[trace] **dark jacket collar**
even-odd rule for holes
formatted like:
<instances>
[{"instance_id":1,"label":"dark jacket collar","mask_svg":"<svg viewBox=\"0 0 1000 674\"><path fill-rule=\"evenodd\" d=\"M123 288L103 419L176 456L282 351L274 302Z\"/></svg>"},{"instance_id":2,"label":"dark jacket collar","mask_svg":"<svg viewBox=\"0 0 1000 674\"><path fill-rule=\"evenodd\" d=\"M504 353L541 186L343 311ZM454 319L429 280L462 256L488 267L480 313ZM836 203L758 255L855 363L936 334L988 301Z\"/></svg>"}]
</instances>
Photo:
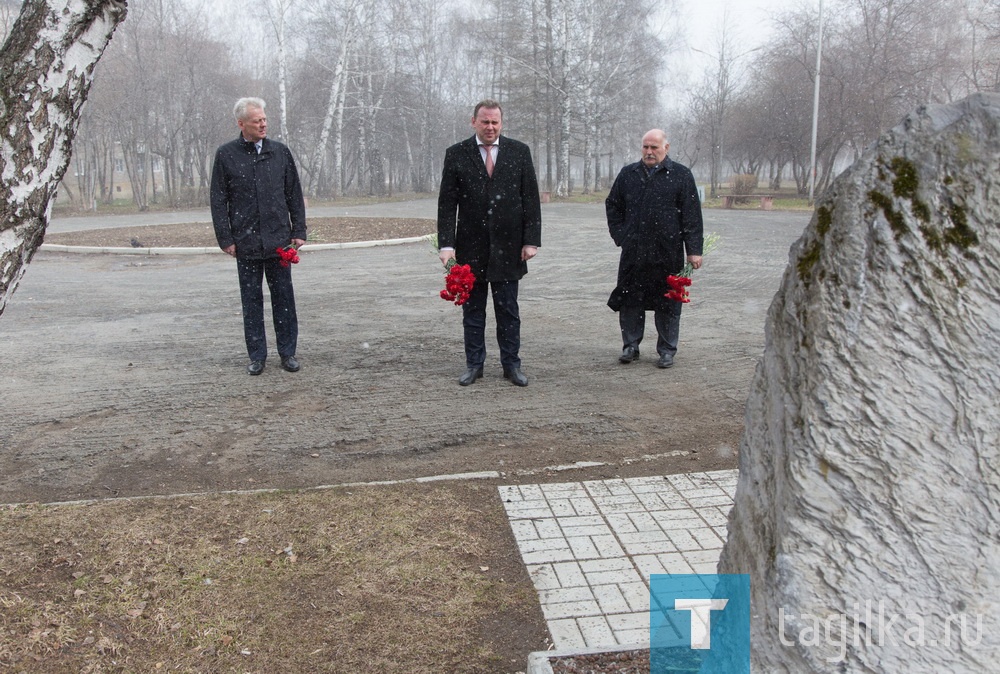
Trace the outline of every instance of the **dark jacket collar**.
<instances>
[{"instance_id":1,"label":"dark jacket collar","mask_svg":"<svg viewBox=\"0 0 1000 674\"><path fill-rule=\"evenodd\" d=\"M241 147L248 152L256 152L255 144L249 141L242 136L241 132L237 139ZM261 140L261 154L269 150L269 139L266 137Z\"/></svg>"},{"instance_id":2,"label":"dark jacket collar","mask_svg":"<svg viewBox=\"0 0 1000 674\"><path fill-rule=\"evenodd\" d=\"M661 170L669 172L673 163L668 154L660 163L654 166L652 170L648 174L645 165L641 160L635 163L635 170L639 172L644 176L648 175L652 175Z\"/></svg>"}]
</instances>

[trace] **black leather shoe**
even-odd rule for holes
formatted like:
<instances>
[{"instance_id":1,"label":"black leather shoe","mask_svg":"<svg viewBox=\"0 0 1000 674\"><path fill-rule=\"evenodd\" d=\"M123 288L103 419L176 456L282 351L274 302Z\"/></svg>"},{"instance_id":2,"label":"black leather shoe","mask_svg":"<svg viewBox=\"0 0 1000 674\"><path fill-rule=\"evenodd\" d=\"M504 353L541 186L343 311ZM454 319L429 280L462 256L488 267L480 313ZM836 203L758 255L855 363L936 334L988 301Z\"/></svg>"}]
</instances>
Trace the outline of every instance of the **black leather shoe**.
<instances>
[{"instance_id":1,"label":"black leather shoe","mask_svg":"<svg viewBox=\"0 0 1000 674\"><path fill-rule=\"evenodd\" d=\"M627 346L623 350L622 354L619 358L619 363L627 364L639 359L640 353L637 347Z\"/></svg>"},{"instance_id":2,"label":"black leather shoe","mask_svg":"<svg viewBox=\"0 0 1000 674\"><path fill-rule=\"evenodd\" d=\"M461 386L466 386L470 385L483 376L483 367L479 366L478 368L468 368L461 376L458 381Z\"/></svg>"},{"instance_id":3,"label":"black leather shoe","mask_svg":"<svg viewBox=\"0 0 1000 674\"><path fill-rule=\"evenodd\" d=\"M285 370L289 372L296 372L300 370L300 365L294 355L289 356L281 357L281 367Z\"/></svg>"},{"instance_id":4,"label":"black leather shoe","mask_svg":"<svg viewBox=\"0 0 1000 674\"><path fill-rule=\"evenodd\" d=\"M265 366L265 361L253 361L247 366L247 371L249 375L254 376L260 375L263 371Z\"/></svg>"},{"instance_id":5,"label":"black leather shoe","mask_svg":"<svg viewBox=\"0 0 1000 674\"><path fill-rule=\"evenodd\" d=\"M669 354L662 354L659 359L657 363L657 367L662 368L667 368L672 367L674 359L673 355Z\"/></svg>"},{"instance_id":6,"label":"black leather shoe","mask_svg":"<svg viewBox=\"0 0 1000 674\"><path fill-rule=\"evenodd\" d=\"M504 377L517 386L523 387L528 385L528 379L519 368L513 368L504 371Z\"/></svg>"}]
</instances>

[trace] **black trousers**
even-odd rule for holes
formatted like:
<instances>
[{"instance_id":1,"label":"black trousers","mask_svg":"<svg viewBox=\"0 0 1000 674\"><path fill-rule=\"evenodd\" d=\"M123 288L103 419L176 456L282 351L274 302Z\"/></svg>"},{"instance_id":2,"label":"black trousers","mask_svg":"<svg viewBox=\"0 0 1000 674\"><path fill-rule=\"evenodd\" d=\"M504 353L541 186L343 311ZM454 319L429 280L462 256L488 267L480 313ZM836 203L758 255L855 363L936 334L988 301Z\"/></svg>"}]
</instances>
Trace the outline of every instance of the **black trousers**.
<instances>
[{"instance_id":1,"label":"black trousers","mask_svg":"<svg viewBox=\"0 0 1000 674\"><path fill-rule=\"evenodd\" d=\"M496 333L501 356L501 363L504 369L518 368L522 365L519 358L520 338L520 319L517 299L518 289L518 281L509 281L494 283L475 283L467 301L463 306L463 318L464 338L467 367L472 368L483 366L486 358L485 331L486 322L487 284L492 292L494 312L497 324Z\"/></svg>"},{"instance_id":2,"label":"black trousers","mask_svg":"<svg viewBox=\"0 0 1000 674\"><path fill-rule=\"evenodd\" d=\"M271 258L262 260L237 258L237 266L240 288L246 345L250 361L265 361L267 356L267 344L265 331L262 282L265 277L270 291L272 315L275 331L279 356L283 357L295 355L298 335L297 318L290 267L281 267L279 258Z\"/></svg>"},{"instance_id":3,"label":"black trousers","mask_svg":"<svg viewBox=\"0 0 1000 674\"><path fill-rule=\"evenodd\" d=\"M657 354L662 355L676 355L679 339L679 328L682 303L671 301L669 307L665 310L658 310L654 312L654 322L658 334L657 345ZM645 310L639 307L623 306L619 311L619 319L624 347L633 347L637 349L643 337L645 321Z\"/></svg>"}]
</instances>

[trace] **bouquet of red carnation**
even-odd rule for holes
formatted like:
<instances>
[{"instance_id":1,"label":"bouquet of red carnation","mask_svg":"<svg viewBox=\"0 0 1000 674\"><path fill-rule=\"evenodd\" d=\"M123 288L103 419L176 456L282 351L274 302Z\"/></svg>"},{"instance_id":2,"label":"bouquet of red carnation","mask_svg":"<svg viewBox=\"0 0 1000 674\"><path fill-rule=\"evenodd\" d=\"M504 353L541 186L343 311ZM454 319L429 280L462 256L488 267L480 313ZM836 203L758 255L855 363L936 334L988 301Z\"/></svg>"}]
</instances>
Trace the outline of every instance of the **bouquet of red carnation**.
<instances>
[{"instance_id":1,"label":"bouquet of red carnation","mask_svg":"<svg viewBox=\"0 0 1000 674\"><path fill-rule=\"evenodd\" d=\"M445 288L440 293L441 298L451 302L458 306L463 305L468 299L476 279L469 265L452 264L448 269L448 272L445 277Z\"/></svg>"},{"instance_id":2,"label":"bouquet of red carnation","mask_svg":"<svg viewBox=\"0 0 1000 674\"><path fill-rule=\"evenodd\" d=\"M279 262L280 266L287 267L291 264L295 264L299 263L299 258L297 250L291 246L283 248L277 248L276 251L281 259Z\"/></svg>"},{"instance_id":3,"label":"bouquet of red carnation","mask_svg":"<svg viewBox=\"0 0 1000 674\"><path fill-rule=\"evenodd\" d=\"M690 278L685 276L668 275L667 282L671 289L664 295L668 299L685 303L690 303L689 294L687 288L692 282Z\"/></svg>"},{"instance_id":4,"label":"bouquet of red carnation","mask_svg":"<svg viewBox=\"0 0 1000 674\"><path fill-rule=\"evenodd\" d=\"M669 275L666 280L670 290L663 295L668 299L684 303L689 303L690 301L688 288L692 283L691 275L694 270L690 262L686 262L679 275ZM716 249L721 239L717 233L712 232L704 236L702 256L706 255Z\"/></svg>"}]
</instances>

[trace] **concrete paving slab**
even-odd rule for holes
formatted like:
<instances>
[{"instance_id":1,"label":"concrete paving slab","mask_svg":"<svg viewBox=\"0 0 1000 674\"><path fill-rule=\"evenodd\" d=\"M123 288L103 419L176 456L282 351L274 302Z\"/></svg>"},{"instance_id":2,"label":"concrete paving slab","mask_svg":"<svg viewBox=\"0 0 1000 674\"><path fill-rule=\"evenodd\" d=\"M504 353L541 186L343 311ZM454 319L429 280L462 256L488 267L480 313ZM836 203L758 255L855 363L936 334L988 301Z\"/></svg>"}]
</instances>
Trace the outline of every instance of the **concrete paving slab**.
<instances>
[{"instance_id":1,"label":"concrete paving slab","mask_svg":"<svg viewBox=\"0 0 1000 674\"><path fill-rule=\"evenodd\" d=\"M523 560L535 586L556 650L572 654L586 649L647 648L650 604L649 593L650 574L670 573L714 573L722 550L725 520L733 501L737 477L736 469L685 474L549 484L506 485L498 488Z\"/></svg>"}]
</instances>

